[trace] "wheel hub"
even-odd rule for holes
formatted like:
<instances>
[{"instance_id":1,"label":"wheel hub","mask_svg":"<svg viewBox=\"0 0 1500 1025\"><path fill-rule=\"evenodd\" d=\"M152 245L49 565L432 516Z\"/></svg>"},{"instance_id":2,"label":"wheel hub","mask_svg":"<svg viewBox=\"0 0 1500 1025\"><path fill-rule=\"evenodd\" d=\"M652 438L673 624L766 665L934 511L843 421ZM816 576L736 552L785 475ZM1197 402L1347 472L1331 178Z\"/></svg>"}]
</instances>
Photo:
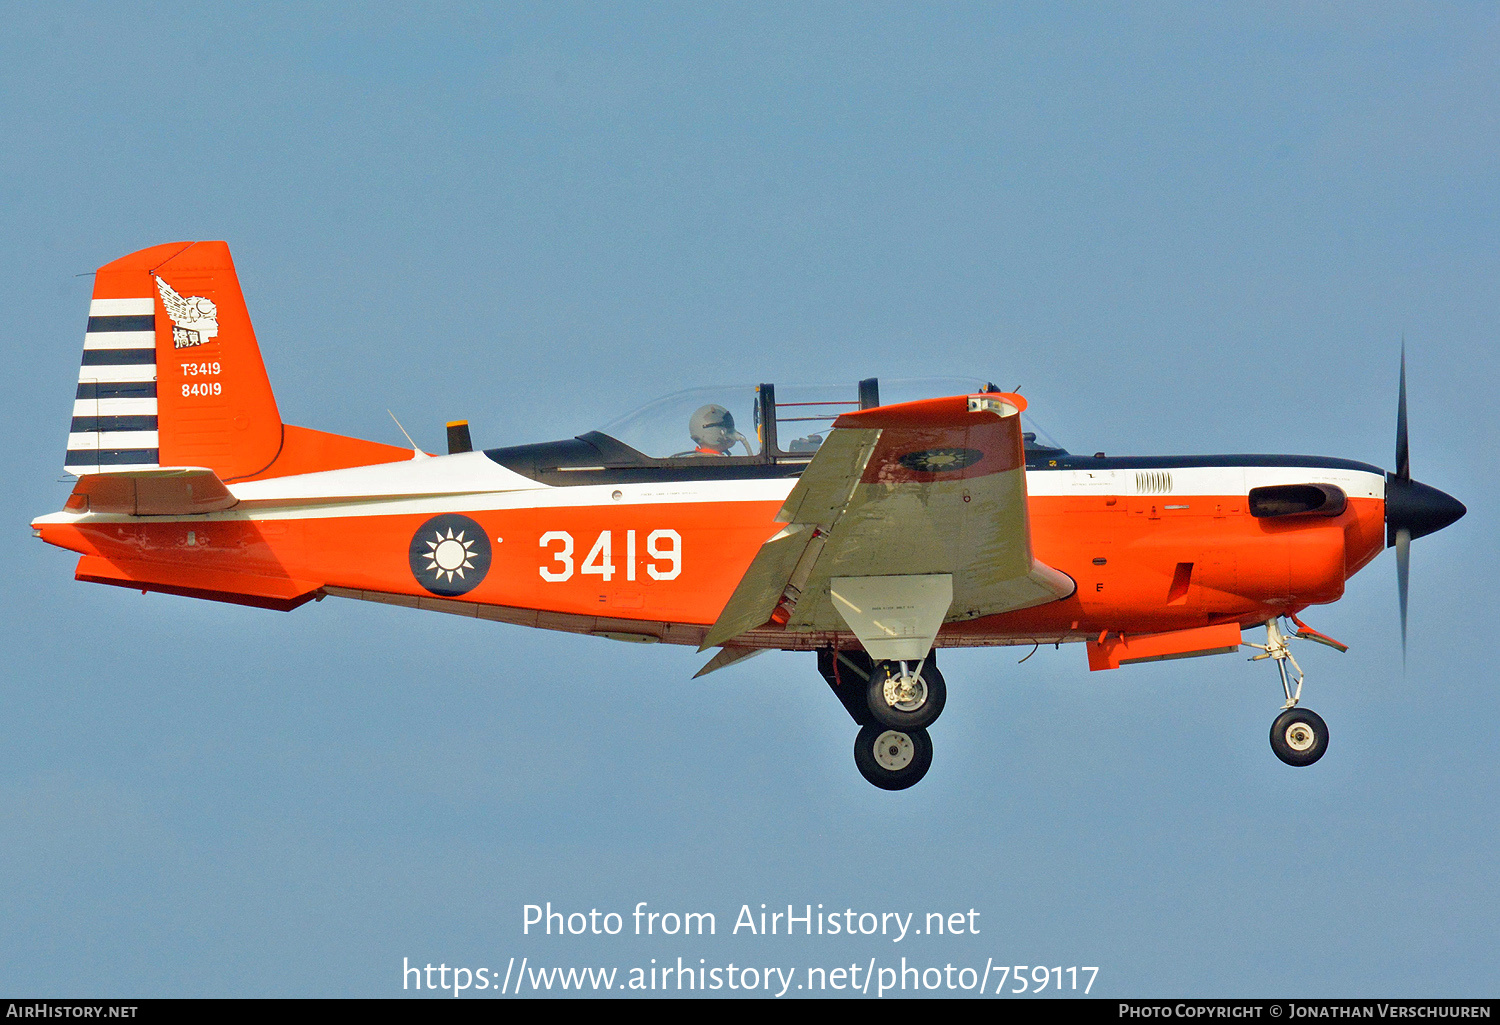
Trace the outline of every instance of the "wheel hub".
<instances>
[{"instance_id":1,"label":"wheel hub","mask_svg":"<svg viewBox=\"0 0 1500 1025\"><path fill-rule=\"evenodd\" d=\"M883 692L886 703L892 708L905 712L911 712L923 707L929 695L927 685L921 677L908 673L887 677L883 687Z\"/></svg>"},{"instance_id":2,"label":"wheel hub","mask_svg":"<svg viewBox=\"0 0 1500 1025\"><path fill-rule=\"evenodd\" d=\"M882 768L892 772L899 771L910 765L915 755L915 748L909 736L904 733L892 730L888 730L877 737L873 746L873 752L876 763Z\"/></svg>"},{"instance_id":3,"label":"wheel hub","mask_svg":"<svg viewBox=\"0 0 1500 1025\"><path fill-rule=\"evenodd\" d=\"M1286 728L1284 735L1287 746L1293 750L1302 753L1311 749L1316 743L1316 733L1309 724L1302 722L1294 722Z\"/></svg>"}]
</instances>

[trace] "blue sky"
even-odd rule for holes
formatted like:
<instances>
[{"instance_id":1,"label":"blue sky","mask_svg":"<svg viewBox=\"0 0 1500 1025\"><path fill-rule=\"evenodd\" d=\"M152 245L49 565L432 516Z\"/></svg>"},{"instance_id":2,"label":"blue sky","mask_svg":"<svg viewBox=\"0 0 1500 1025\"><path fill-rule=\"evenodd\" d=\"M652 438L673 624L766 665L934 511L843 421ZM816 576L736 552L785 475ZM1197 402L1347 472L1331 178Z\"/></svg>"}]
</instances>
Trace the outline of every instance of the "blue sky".
<instances>
[{"instance_id":1,"label":"blue sky","mask_svg":"<svg viewBox=\"0 0 1500 1025\"><path fill-rule=\"evenodd\" d=\"M567 965L891 963L1099 965L1093 995L1493 995L1497 988L1497 720L1492 664L1500 199L1500 14L1493 5L422 5L0 5L0 295L9 544L0 546L7 663L0 708L0 992L31 995L387 995L400 992L402 959L503 970L510 957ZM929 777L901 795L874 791L851 766L852 726L804 656L774 653L695 683L700 656L329 599L286 615L74 583L71 557L30 538L25 523L66 498L60 460L93 268L139 247L197 237L229 241L286 421L399 444L389 408L428 449L442 450L444 421L467 416L485 447L572 436L680 387L966 374L1022 387L1038 423L1077 452L1311 452L1392 465L1398 346L1408 343L1413 475L1464 500L1468 518L1414 545L1410 653L1403 673L1391 554L1306 618L1352 648L1298 652L1333 738L1325 760L1300 772L1275 761L1265 735L1281 699L1272 669L1229 656L1087 673L1082 650L945 652L950 695ZM725 936L741 904L884 912L980 911L980 935L861 940ZM721 935L708 939L523 937L521 906L550 900L561 909L714 911Z\"/></svg>"}]
</instances>

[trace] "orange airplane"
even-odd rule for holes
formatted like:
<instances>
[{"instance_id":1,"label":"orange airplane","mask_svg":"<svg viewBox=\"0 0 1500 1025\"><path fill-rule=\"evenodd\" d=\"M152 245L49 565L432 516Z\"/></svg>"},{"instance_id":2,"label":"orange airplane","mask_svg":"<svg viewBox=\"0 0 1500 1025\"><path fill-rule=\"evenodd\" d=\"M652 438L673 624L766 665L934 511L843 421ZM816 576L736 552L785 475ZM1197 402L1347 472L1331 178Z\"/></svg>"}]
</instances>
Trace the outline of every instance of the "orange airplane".
<instances>
[{"instance_id":1,"label":"orange airplane","mask_svg":"<svg viewBox=\"0 0 1500 1025\"><path fill-rule=\"evenodd\" d=\"M635 642L662 642L718 649L699 676L769 649L816 651L819 671L859 727L854 761L869 782L892 791L916 784L932 762L929 732L947 698L935 651L945 647L1083 642L1090 670L1240 650L1242 629L1264 628L1260 655L1277 663L1286 700L1269 736L1276 755L1292 766L1317 762L1329 742L1324 720L1300 705L1303 675L1288 647L1294 637L1345 647L1303 624L1298 612L1342 597L1346 580L1388 546L1396 547L1404 646L1409 542L1458 520L1465 506L1409 476L1403 355L1394 474L1351 460L1296 456L1105 457L1072 455L1022 432L1023 397L976 383L963 393L883 405L874 378L840 394L769 386L679 393L605 428L564 441L472 451L466 422L449 424L449 454L439 455L284 424L278 410L226 243L216 241L164 244L118 259L97 271L64 465L78 480L63 510L33 521L36 536L80 555L76 579L285 611L331 595Z\"/></svg>"}]
</instances>

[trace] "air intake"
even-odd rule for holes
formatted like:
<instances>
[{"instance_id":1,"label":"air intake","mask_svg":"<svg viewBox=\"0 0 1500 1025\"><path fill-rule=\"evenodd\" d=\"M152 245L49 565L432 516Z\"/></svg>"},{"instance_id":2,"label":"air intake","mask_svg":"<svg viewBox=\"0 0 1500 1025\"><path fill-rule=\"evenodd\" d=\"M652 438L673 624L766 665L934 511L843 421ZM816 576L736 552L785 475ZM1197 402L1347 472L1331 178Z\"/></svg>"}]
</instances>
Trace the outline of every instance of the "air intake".
<instances>
[{"instance_id":1,"label":"air intake","mask_svg":"<svg viewBox=\"0 0 1500 1025\"><path fill-rule=\"evenodd\" d=\"M1308 516L1331 517L1341 514L1347 506L1347 496L1341 488L1327 484L1297 484L1260 487L1251 489L1248 498L1250 514L1258 518L1274 518L1294 516Z\"/></svg>"}]
</instances>

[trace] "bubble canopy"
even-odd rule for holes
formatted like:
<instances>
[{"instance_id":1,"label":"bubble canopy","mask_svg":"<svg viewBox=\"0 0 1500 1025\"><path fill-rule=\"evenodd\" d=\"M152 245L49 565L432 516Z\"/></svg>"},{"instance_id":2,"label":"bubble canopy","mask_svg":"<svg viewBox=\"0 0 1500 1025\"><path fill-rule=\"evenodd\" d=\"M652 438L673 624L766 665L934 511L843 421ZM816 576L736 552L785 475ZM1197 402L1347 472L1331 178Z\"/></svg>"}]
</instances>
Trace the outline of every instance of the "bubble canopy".
<instances>
[{"instance_id":1,"label":"bubble canopy","mask_svg":"<svg viewBox=\"0 0 1500 1025\"><path fill-rule=\"evenodd\" d=\"M743 445L737 442L730 450L730 457L760 454L764 447L759 437L758 387L740 385L689 389L659 398L605 425L600 432L652 458L692 457L699 455L690 431L690 422L695 412L707 406L722 406L732 418L733 426L746 441Z\"/></svg>"},{"instance_id":2,"label":"bubble canopy","mask_svg":"<svg viewBox=\"0 0 1500 1025\"><path fill-rule=\"evenodd\" d=\"M883 380L871 378L852 384L774 386L769 384L701 387L677 392L655 400L603 426L598 432L652 459L808 459L816 451L839 415L863 408L950 395L973 394L996 388L980 379L960 376ZM724 430L704 444L704 432L694 430L694 422L724 424Z\"/></svg>"}]
</instances>

